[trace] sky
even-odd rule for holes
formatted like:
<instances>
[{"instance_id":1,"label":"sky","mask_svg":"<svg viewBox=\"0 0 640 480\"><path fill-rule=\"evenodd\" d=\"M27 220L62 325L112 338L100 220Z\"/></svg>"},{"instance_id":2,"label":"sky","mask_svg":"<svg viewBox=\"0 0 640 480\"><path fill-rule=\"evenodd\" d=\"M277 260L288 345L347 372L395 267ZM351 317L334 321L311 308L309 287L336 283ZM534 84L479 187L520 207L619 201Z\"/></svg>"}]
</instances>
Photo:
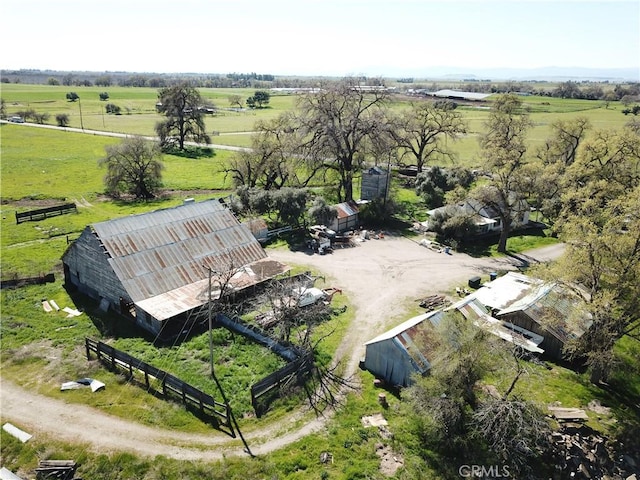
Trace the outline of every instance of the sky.
<instances>
[{"instance_id":1,"label":"sky","mask_svg":"<svg viewBox=\"0 0 640 480\"><path fill-rule=\"evenodd\" d=\"M460 67L465 69L508 68L528 69L543 67L638 68L640 64L640 0L609 1L605 0L511 0L507 1L405 0L0 0L0 24L3 38L0 53L0 68L78 71L110 71L176 73L265 73L277 75L380 76L427 75L438 68Z\"/></svg>"}]
</instances>

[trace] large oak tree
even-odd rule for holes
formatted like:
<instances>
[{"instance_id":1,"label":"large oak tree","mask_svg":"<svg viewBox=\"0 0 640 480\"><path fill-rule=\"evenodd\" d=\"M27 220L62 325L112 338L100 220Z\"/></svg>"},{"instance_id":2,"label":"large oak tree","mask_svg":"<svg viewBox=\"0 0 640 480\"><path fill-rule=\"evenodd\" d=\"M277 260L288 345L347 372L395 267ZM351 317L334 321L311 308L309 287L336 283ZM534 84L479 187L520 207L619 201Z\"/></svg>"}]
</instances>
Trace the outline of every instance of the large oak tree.
<instances>
[{"instance_id":1,"label":"large oak tree","mask_svg":"<svg viewBox=\"0 0 640 480\"><path fill-rule=\"evenodd\" d=\"M164 167L161 161L161 153L157 144L146 140L141 137L130 137L125 139L119 144L106 146L106 156L99 160L99 164L108 168L104 180L107 192L116 198L123 193L129 193L140 199L152 199L161 185L161 172Z\"/></svg>"},{"instance_id":2,"label":"large oak tree","mask_svg":"<svg viewBox=\"0 0 640 480\"><path fill-rule=\"evenodd\" d=\"M532 124L528 115L524 110L520 99L516 94L499 95L493 105L486 124L487 132L480 138L481 153L486 168L490 173L491 180L475 189L472 196L478 201L478 205L492 208L499 216L502 228L497 249L500 252L506 252L506 243L513 224L528 206L523 200L522 192L525 188L526 180L526 134Z\"/></svg>"},{"instance_id":3,"label":"large oak tree","mask_svg":"<svg viewBox=\"0 0 640 480\"><path fill-rule=\"evenodd\" d=\"M354 176L362 167L365 156L372 147L371 138L380 133L383 123L382 111L385 107L388 94L385 88L366 88L359 86L355 78L347 78L340 82L332 84L313 93L301 96L298 105L298 120L303 140L301 146L302 154L311 157L315 162L336 173L338 177L337 196L340 201L353 201L353 188Z\"/></svg>"},{"instance_id":4,"label":"large oak tree","mask_svg":"<svg viewBox=\"0 0 640 480\"><path fill-rule=\"evenodd\" d=\"M190 140L199 143L210 143L210 138L205 131L204 115L201 109L205 104L198 90L184 82L159 90L157 108L159 112L165 116L165 120L157 123L155 128L160 140L161 146L165 150L177 147L180 151L185 149L185 141Z\"/></svg>"},{"instance_id":5,"label":"large oak tree","mask_svg":"<svg viewBox=\"0 0 640 480\"><path fill-rule=\"evenodd\" d=\"M410 108L402 112L394 123L394 128L390 132L397 144L403 151L403 156L410 156L415 163L418 172L422 172L424 165L436 156L451 157L453 153L447 148L446 139L455 140L461 134L466 133L466 125L459 113L455 111L452 104L447 102L435 102L425 101L412 104Z\"/></svg>"}]
</instances>

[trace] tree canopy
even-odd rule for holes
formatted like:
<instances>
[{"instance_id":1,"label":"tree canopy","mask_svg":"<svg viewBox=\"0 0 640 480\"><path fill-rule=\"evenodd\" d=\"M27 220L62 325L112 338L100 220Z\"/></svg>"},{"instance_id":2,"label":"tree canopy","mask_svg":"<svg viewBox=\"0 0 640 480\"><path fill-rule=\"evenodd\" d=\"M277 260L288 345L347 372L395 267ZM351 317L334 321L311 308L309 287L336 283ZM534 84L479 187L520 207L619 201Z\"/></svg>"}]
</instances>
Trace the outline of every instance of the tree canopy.
<instances>
[{"instance_id":1,"label":"tree canopy","mask_svg":"<svg viewBox=\"0 0 640 480\"><path fill-rule=\"evenodd\" d=\"M480 139L481 152L486 169L490 172L490 180L485 184L474 189L472 195L481 205L490 207L498 213L502 227L497 250L501 252L506 252L506 243L514 221L523 210L529 208L527 203L523 201L522 195L527 179L525 173L526 134L532 124L528 114L524 112L520 98L516 94L499 95L492 108L485 126L487 131Z\"/></svg>"},{"instance_id":2,"label":"tree canopy","mask_svg":"<svg viewBox=\"0 0 640 480\"><path fill-rule=\"evenodd\" d=\"M204 103L199 91L188 84L183 82L172 86L163 88L159 91L157 108L159 112L165 115L166 119L157 123L155 128L160 140L161 147L166 151L176 147L180 150L185 150L185 141L190 140L199 143L210 143L210 138L205 131L204 115L200 108Z\"/></svg>"},{"instance_id":3,"label":"tree canopy","mask_svg":"<svg viewBox=\"0 0 640 480\"><path fill-rule=\"evenodd\" d=\"M107 192L114 197L118 197L123 193L128 193L134 195L136 199L152 199L161 185L161 172L164 167L161 161L161 155L159 147L154 143L146 140L141 137L131 137L124 139L120 144L105 146L106 156L99 160L99 164L108 168L104 180Z\"/></svg>"},{"instance_id":4,"label":"tree canopy","mask_svg":"<svg viewBox=\"0 0 640 480\"><path fill-rule=\"evenodd\" d=\"M380 130L384 124L382 110L388 97L386 89L361 89L354 78L348 78L338 83L330 85L314 93L301 96L298 103L297 122L300 126L302 142L300 148L313 161L336 173L338 177L337 196L340 201L353 201L353 185L355 173L361 169L367 151L371 149L371 140Z\"/></svg>"},{"instance_id":5,"label":"tree canopy","mask_svg":"<svg viewBox=\"0 0 640 480\"><path fill-rule=\"evenodd\" d=\"M424 165L437 155L444 157L449 157L453 154L447 147L444 140L448 139L455 140L459 134L465 133L467 128L462 116L446 103L422 102L414 103L398 117L392 130L392 135L396 142L398 147L403 150L403 157L410 156L415 162L418 172L422 172Z\"/></svg>"}]
</instances>

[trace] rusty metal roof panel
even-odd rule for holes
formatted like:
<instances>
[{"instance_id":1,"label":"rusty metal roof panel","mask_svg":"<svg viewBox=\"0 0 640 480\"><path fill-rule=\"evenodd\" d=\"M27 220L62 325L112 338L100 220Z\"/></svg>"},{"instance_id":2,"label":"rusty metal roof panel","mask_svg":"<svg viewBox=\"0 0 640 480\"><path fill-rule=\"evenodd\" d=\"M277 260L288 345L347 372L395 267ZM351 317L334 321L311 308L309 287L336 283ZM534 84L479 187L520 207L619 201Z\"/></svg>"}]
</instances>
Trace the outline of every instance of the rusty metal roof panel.
<instances>
[{"instance_id":1,"label":"rusty metal roof panel","mask_svg":"<svg viewBox=\"0 0 640 480\"><path fill-rule=\"evenodd\" d=\"M94 229L110 257L110 263L133 301L139 301L181 288L200 281L205 275L204 265L221 270L247 265L265 258L266 253L247 227L239 223L232 213L215 200L188 204L177 207L95 224Z\"/></svg>"}]
</instances>

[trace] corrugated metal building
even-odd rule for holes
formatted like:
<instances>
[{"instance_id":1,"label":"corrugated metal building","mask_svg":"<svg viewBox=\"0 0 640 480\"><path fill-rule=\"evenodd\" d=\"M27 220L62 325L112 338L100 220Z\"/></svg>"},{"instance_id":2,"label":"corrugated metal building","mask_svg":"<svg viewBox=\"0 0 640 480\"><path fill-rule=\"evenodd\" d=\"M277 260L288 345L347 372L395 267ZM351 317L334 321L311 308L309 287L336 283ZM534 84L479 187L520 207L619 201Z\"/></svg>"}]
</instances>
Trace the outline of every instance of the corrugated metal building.
<instances>
[{"instance_id":1,"label":"corrugated metal building","mask_svg":"<svg viewBox=\"0 0 640 480\"><path fill-rule=\"evenodd\" d=\"M390 178L387 171L376 166L370 168L362 173L361 184L361 200L372 200L386 197L388 187Z\"/></svg>"},{"instance_id":2,"label":"corrugated metal building","mask_svg":"<svg viewBox=\"0 0 640 480\"><path fill-rule=\"evenodd\" d=\"M248 228L238 222L234 215L217 200L209 200L98 223L86 227L80 237L67 250L62 257L66 283L122 314L131 315L139 325L155 334L159 333L164 323L205 304L208 300L208 269L219 273L214 276L212 298L219 296L219 282L234 271L228 286L236 291L260 283L286 271L287 267L268 258L264 250Z\"/></svg>"},{"instance_id":3,"label":"corrugated metal building","mask_svg":"<svg viewBox=\"0 0 640 480\"><path fill-rule=\"evenodd\" d=\"M544 353L538 345L543 341L543 337L527 330L491 317L484 305L471 294L443 310L435 310L413 318L365 343L366 352L363 367L377 377L392 385L405 387L413 383L413 376L427 374L431 367L430 356L434 353L438 340L435 328L448 315L461 315L465 320L506 341L515 344L532 353Z\"/></svg>"},{"instance_id":4,"label":"corrugated metal building","mask_svg":"<svg viewBox=\"0 0 640 480\"><path fill-rule=\"evenodd\" d=\"M562 359L564 346L571 340L582 336L590 327L592 320L581 298L573 292L555 283L549 283L514 272L510 272L486 284L471 295L494 312L494 316L507 325L511 324L539 335L545 338L540 345L547 355L555 359Z\"/></svg>"},{"instance_id":5,"label":"corrugated metal building","mask_svg":"<svg viewBox=\"0 0 640 480\"><path fill-rule=\"evenodd\" d=\"M378 378L382 379L390 385L405 387L413 383L412 378L415 374L424 375L431 367L428 357L434 346L435 333L434 329L442 317L442 311L433 311L410 319L394 328L365 343L366 350L364 364L364 368Z\"/></svg>"}]
</instances>

